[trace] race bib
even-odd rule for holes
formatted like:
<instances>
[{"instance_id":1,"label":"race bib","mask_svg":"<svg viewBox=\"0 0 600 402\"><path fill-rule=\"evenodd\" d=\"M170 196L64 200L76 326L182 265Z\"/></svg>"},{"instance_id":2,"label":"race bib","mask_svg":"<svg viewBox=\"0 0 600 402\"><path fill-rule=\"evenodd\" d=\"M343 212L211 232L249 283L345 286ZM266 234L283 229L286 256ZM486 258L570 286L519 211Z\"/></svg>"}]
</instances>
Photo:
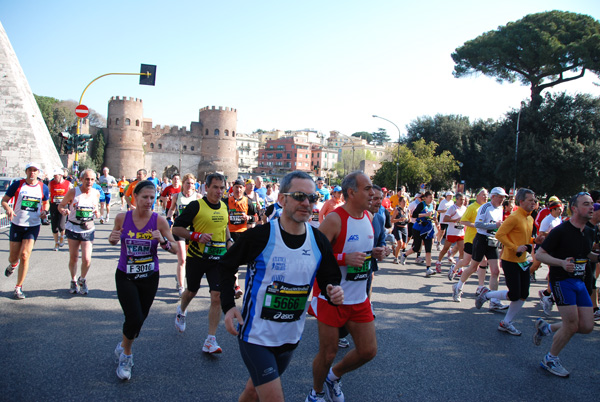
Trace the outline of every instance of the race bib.
<instances>
[{"instance_id":1,"label":"race bib","mask_svg":"<svg viewBox=\"0 0 600 402\"><path fill-rule=\"evenodd\" d=\"M371 251L368 251L364 262L361 267L356 267L348 265L347 268L346 281L358 281L367 280L371 266Z\"/></svg>"},{"instance_id":2,"label":"race bib","mask_svg":"<svg viewBox=\"0 0 600 402\"><path fill-rule=\"evenodd\" d=\"M54 199L54 203L59 204L61 203L64 198L64 196L55 196Z\"/></svg>"},{"instance_id":3,"label":"race bib","mask_svg":"<svg viewBox=\"0 0 600 402\"><path fill-rule=\"evenodd\" d=\"M75 211L75 218L81 222L84 222L93 220L94 216L94 209L93 207L83 206L77 206L76 210Z\"/></svg>"},{"instance_id":4,"label":"race bib","mask_svg":"<svg viewBox=\"0 0 600 402\"><path fill-rule=\"evenodd\" d=\"M40 198L32 197L33 196L24 195L21 202L21 210L29 212L36 212L38 211L41 200Z\"/></svg>"},{"instance_id":5,"label":"race bib","mask_svg":"<svg viewBox=\"0 0 600 402\"><path fill-rule=\"evenodd\" d=\"M314 222L318 222L319 220L319 211L316 209L314 209L312 215L312 221Z\"/></svg>"},{"instance_id":6,"label":"race bib","mask_svg":"<svg viewBox=\"0 0 600 402\"><path fill-rule=\"evenodd\" d=\"M582 277L585 275L585 271L588 260L586 259L575 259L574 263L575 267L573 272L573 276L578 277Z\"/></svg>"},{"instance_id":7,"label":"race bib","mask_svg":"<svg viewBox=\"0 0 600 402\"><path fill-rule=\"evenodd\" d=\"M245 223L243 219L243 212L238 211L233 209L229 210L229 220L232 225L239 225Z\"/></svg>"},{"instance_id":8,"label":"race bib","mask_svg":"<svg viewBox=\"0 0 600 402\"><path fill-rule=\"evenodd\" d=\"M304 312L309 294L311 288L309 284L303 285L294 285L276 281L267 287L261 312L261 318L266 320L280 322L291 322L299 320Z\"/></svg>"},{"instance_id":9,"label":"race bib","mask_svg":"<svg viewBox=\"0 0 600 402\"><path fill-rule=\"evenodd\" d=\"M131 263L128 262L127 267L127 274L143 274L149 272L154 271L154 262L151 256L144 259L133 258Z\"/></svg>"},{"instance_id":10,"label":"race bib","mask_svg":"<svg viewBox=\"0 0 600 402\"><path fill-rule=\"evenodd\" d=\"M203 253L204 259L213 260L219 260L227 251L226 242L211 242L206 243Z\"/></svg>"}]
</instances>

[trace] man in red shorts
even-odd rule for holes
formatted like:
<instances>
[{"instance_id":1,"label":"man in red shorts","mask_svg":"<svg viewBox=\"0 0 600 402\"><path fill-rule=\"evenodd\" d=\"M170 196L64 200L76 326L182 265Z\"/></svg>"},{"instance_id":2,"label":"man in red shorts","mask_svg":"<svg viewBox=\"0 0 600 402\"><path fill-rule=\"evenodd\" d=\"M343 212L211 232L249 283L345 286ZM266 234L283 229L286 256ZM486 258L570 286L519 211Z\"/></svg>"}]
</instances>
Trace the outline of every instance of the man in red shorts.
<instances>
[{"instance_id":1,"label":"man in red shorts","mask_svg":"<svg viewBox=\"0 0 600 402\"><path fill-rule=\"evenodd\" d=\"M342 275L341 287L344 291L344 301L342 305L336 306L329 303L320 293L319 288L315 287L309 312L317 318L319 333L319 350L313 362L313 388L309 393L305 401L315 402L324 400L324 387L330 400L334 402L344 401L344 396L341 390L341 376L363 365L375 357L377 350L374 321L370 302L367 296L366 282L370 274L371 258L382 260L385 256L385 247L373 247L374 233L370 214L367 210L374 193L371 181L363 172L354 172L343 178L342 191L346 203L329 214L318 228L330 241ZM356 347L350 351L335 365L331 367L337 353L339 328L344 327L351 333Z\"/></svg>"}]
</instances>

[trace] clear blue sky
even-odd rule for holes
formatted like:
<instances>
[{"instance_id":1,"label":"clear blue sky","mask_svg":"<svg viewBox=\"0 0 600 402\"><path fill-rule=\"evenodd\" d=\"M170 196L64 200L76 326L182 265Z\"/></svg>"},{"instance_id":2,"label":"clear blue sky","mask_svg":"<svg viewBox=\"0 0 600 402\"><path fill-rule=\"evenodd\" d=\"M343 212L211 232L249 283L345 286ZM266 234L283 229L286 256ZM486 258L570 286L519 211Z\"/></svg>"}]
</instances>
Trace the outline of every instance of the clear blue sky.
<instances>
[{"instance_id":1,"label":"clear blue sky","mask_svg":"<svg viewBox=\"0 0 600 402\"><path fill-rule=\"evenodd\" d=\"M152 118L153 124L187 126L198 119L198 110L205 106L230 106L238 109L238 132L251 132L259 128L290 130L312 128L323 131L337 130L347 134L386 127L393 140L397 139L397 131L391 124L371 117L374 113L395 122L404 134L406 125L421 115L458 114L472 118L499 118L529 96L529 88L518 84L498 84L493 79L481 76L457 79L452 76L453 64L450 54L467 40L531 13L557 9L587 14L600 20L600 2L596 0L525 0L497 2L474 0L412 2L397 0L376 1L330 0L276 1L120 1L0 0L0 18L34 93L61 99L78 100L85 86L97 76L111 72L139 72L140 63L158 64L156 87L139 86L137 77L110 76L93 83L82 102L105 116L110 96L142 97L145 117ZM583 79L558 86L558 91L583 92L600 95L600 88L593 85L599 78L590 73Z\"/></svg>"}]
</instances>

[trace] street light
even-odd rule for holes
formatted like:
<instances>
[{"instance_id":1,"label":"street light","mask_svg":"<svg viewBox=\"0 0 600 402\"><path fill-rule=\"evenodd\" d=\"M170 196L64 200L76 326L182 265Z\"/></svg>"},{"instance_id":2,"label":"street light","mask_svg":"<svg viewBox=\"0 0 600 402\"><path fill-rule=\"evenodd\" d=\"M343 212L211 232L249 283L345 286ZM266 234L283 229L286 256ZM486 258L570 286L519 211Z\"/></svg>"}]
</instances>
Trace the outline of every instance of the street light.
<instances>
[{"instance_id":1,"label":"street light","mask_svg":"<svg viewBox=\"0 0 600 402\"><path fill-rule=\"evenodd\" d=\"M398 159L396 163L396 168L397 166L396 173L396 183L394 191L398 189L399 165L400 151L400 143L401 133L399 127L393 122L387 119L380 116L374 115L371 116L374 118L379 118L384 120L392 124L397 128L399 136L398 139L398 153L397 157Z\"/></svg>"},{"instance_id":2,"label":"street light","mask_svg":"<svg viewBox=\"0 0 600 402\"><path fill-rule=\"evenodd\" d=\"M518 151L519 133L520 119L522 110L525 105L525 101L524 103L522 100L518 115L516 129L516 135L515 156L515 172L513 186L513 194L516 194L516 178L518 170L517 171Z\"/></svg>"}]
</instances>

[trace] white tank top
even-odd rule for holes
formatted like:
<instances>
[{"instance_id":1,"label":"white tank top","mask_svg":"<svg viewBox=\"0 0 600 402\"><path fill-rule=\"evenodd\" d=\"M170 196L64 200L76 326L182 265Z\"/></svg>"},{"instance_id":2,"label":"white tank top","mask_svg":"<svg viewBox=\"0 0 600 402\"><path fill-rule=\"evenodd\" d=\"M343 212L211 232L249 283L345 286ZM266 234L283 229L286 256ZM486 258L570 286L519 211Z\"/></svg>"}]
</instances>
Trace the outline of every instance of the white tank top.
<instances>
[{"instance_id":1,"label":"white tank top","mask_svg":"<svg viewBox=\"0 0 600 402\"><path fill-rule=\"evenodd\" d=\"M98 208L99 198L100 194L98 190L92 188L88 194L82 194L80 187L75 187L75 195L73 200L70 205L69 209L70 209L65 228L76 233L87 233L93 231L94 229L93 221L95 216L95 212ZM91 228L87 230L82 229L79 224L83 222L91 222L92 224Z\"/></svg>"},{"instance_id":2,"label":"white tank top","mask_svg":"<svg viewBox=\"0 0 600 402\"><path fill-rule=\"evenodd\" d=\"M183 192L178 193L177 197L176 206L176 213L177 215L181 215L181 214L185 208L189 203L198 199L198 193L194 191L191 196L187 197L183 196Z\"/></svg>"}]
</instances>

